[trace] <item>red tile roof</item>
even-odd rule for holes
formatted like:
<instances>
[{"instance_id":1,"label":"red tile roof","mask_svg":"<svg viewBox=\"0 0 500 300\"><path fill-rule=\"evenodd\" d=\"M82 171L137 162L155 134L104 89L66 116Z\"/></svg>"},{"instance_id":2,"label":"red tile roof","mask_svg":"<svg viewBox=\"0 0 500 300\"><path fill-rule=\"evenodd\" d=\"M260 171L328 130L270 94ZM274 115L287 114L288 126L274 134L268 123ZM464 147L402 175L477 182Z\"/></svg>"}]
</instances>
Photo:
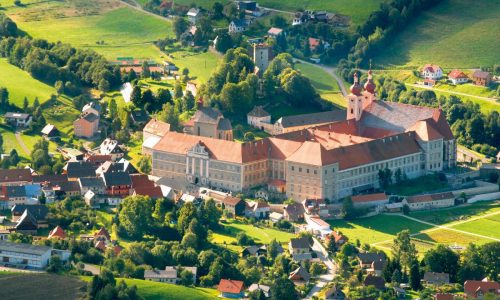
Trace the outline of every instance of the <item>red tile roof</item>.
<instances>
[{"instance_id":1,"label":"red tile roof","mask_svg":"<svg viewBox=\"0 0 500 300\"><path fill-rule=\"evenodd\" d=\"M322 40L310 37L308 40L309 40L310 49L312 50L316 49L319 45L321 41Z\"/></svg>"},{"instance_id":2,"label":"red tile roof","mask_svg":"<svg viewBox=\"0 0 500 300\"><path fill-rule=\"evenodd\" d=\"M243 292L244 288L244 282L242 281L235 280L221 279L221 280L218 286L218 291L225 293L239 294L239 293Z\"/></svg>"},{"instance_id":3,"label":"red tile roof","mask_svg":"<svg viewBox=\"0 0 500 300\"><path fill-rule=\"evenodd\" d=\"M56 226L49 234L48 238L50 239L53 238L65 239L66 238L66 234L64 230L59 226Z\"/></svg>"},{"instance_id":4,"label":"red tile roof","mask_svg":"<svg viewBox=\"0 0 500 300\"><path fill-rule=\"evenodd\" d=\"M419 121L414 124L414 125L407 129L407 132L411 131L415 131L420 139L424 141L429 141L438 139L442 139L443 137L435 128L435 123L433 119L427 119L425 120Z\"/></svg>"},{"instance_id":5,"label":"red tile roof","mask_svg":"<svg viewBox=\"0 0 500 300\"><path fill-rule=\"evenodd\" d=\"M94 237L103 236L105 236L109 241L111 238L109 232L103 227L101 227L101 229L94 234Z\"/></svg>"},{"instance_id":6,"label":"red tile roof","mask_svg":"<svg viewBox=\"0 0 500 300\"><path fill-rule=\"evenodd\" d=\"M457 69L453 69L448 75L449 78L455 79L464 78L468 78L468 76L463 72Z\"/></svg>"},{"instance_id":7,"label":"red tile roof","mask_svg":"<svg viewBox=\"0 0 500 300\"><path fill-rule=\"evenodd\" d=\"M376 201L380 201L387 200L387 195L386 197L385 193L377 193L375 194L371 194L352 196L351 198L354 204L355 203L363 203Z\"/></svg>"},{"instance_id":8,"label":"red tile roof","mask_svg":"<svg viewBox=\"0 0 500 300\"><path fill-rule=\"evenodd\" d=\"M477 294L480 290L483 294L489 293L500 294L500 283L496 282L487 281L483 281L467 280L464 284L464 291L469 297L476 298Z\"/></svg>"},{"instance_id":9,"label":"red tile roof","mask_svg":"<svg viewBox=\"0 0 500 300\"><path fill-rule=\"evenodd\" d=\"M143 130L145 132L159 136L163 136L170 131L170 124L154 119L151 119L145 126Z\"/></svg>"},{"instance_id":10,"label":"red tile roof","mask_svg":"<svg viewBox=\"0 0 500 300\"><path fill-rule=\"evenodd\" d=\"M437 293L435 296L435 300L454 300L454 295L449 293Z\"/></svg>"},{"instance_id":11,"label":"red tile roof","mask_svg":"<svg viewBox=\"0 0 500 300\"><path fill-rule=\"evenodd\" d=\"M433 73L436 72L441 69L440 66L433 64L427 64L421 69L426 70Z\"/></svg>"},{"instance_id":12,"label":"red tile roof","mask_svg":"<svg viewBox=\"0 0 500 300\"><path fill-rule=\"evenodd\" d=\"M95 244L95 248L100 250L104 252L106 250L106 246L104 241L99 241Z\"/></svg>"},{"instance_id":13,"label":"red tile roof","mask_svg":"<svg viewBox=\"0 0 500 300\"><path fill-rule=\"evenodd\" d=\"M408 203L418 203L435 201L453 199L455 198L453 194L454 193L448 192L445 193L431 194L422 195L412 196L407 197L406 199Z\"/></svg>"}]
</instances>

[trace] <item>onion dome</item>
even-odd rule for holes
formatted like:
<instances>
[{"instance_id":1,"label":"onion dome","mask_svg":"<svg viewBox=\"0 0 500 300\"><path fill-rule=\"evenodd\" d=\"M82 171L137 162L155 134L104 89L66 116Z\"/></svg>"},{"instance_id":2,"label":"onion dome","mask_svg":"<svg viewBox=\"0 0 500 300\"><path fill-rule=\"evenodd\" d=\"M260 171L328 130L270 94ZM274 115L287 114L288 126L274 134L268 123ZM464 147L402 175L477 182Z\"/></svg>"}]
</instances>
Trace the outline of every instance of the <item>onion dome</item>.
<instances>
[{"instance_id":1,"label":"onion dome","mask_svg":"<svg viewBox=\"0 0 500 300\"><path fill-rule=\"evenodd\" d=\"M350 91L353 95L357 95L357 96L361 95L362 88L359 84L358 76L357 73L354 73L354 82L352 86L350 87Z\"/></svg>"},{"instance_id":2,"label":"onion dome","mask_svg":"<svg viewBox=\"0 0 500 300\"><path fill-rule=\"evenodd\" d=\"M370 93L374 94L376 86L374 82L373 81L372 72L370 69L368 72L368 78L364 86L364 89Z\"/></svg>"}]
</instances>

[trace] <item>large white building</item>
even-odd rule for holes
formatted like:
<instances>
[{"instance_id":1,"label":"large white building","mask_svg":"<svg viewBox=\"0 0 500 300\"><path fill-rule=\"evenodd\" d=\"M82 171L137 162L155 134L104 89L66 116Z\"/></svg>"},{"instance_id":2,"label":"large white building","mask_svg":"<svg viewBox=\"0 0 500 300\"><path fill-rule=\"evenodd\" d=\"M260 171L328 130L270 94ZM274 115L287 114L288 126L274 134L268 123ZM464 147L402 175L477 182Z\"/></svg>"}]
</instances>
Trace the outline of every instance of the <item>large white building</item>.
<instances>
[{"instance_id":1,"label":"large white building","mask_svg":"<svg viewBox=\"0 0 500 300\"><path fill-rule=\"evenodd\" d=\"M345 118L326 123L322 120L319 126L310 126L253 142L241 143L198 136L169 132L151 149L153 175L161 177L173 187L185 191L198 186L212 187L237 192L265 185L274 180L286 182L285 195L299 202L305 199L324 199L337 200L347 196L379 188L378 170L389 169L394 174L399 168L409 179L455 167L456 160L456 142L443 113L440 109L377 100L371 72L364 87L359 84L357 76L347 98L348 107Z\"/></svg>"},{"instance_id":2,"label":"large white building","mask_svg":"<svg viewBox=\"0 0 500 300\"><path fill-rule=\"evenodd\" d=\"M63 250L58 250L48 246L42 246L20 243L14 243L2 240L0 240L0 264L13 266L16 267L26 267L36 269L42 269L47 266L52 255L59 255L64 262L69 258L70 252Z\"/></svg>"}]
</instances>

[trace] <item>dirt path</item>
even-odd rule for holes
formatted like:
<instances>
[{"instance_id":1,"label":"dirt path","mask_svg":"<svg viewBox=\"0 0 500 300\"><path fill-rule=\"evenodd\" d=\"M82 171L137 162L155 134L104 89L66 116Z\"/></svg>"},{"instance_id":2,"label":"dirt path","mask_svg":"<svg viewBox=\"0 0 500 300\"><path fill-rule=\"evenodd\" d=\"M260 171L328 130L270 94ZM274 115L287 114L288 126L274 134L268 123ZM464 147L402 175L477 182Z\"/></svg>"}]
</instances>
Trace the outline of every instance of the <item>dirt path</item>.
<instances>
[{"instance_id":1,"label":"dirt path","mask_svg":"<svg viewBox=\"0 0 500 300\"><path fill-rule=\"evenodd\" d=\"M343 81L341 79L337 74L336 72L336 68L327 66L322 64L316 64L303 60L295 58L294 57L294 61L298 61L305 64L309 64L318 67L322 69L330 75L335 79L340 89L343 96L346 96L348 93Z\"/></svg>"},{"instance_id":2,"label":"dirt path","mask_svg":"<svg viewBox=\"0 0 500 300\"><path fill-rule=\"evenodd\" d=\"M441 92L458 95L468 97L475 98L491 102L492 103L500 106L500 105L495 98L473 95L461 92L452 91L448 90L431 87L417 84L405 83L405 85L417 88L419 88L436 91Z\"/></svg>"},{"instance_id":3,"label":"dirt path","mask_svg":"<svg viewBox=\"0 0 500 300\"><path fill-rule=\"evenodd\" d=\"M22 139L21 135L19 131L16 131L15 134L16 139L18 143L21 147L24 152L28 155L30 155L30 150L26 145Z\"/></svg>"},{"instance_id":4,"label":"dirt path","mask_svg":"<svg viewBox=\"0 0 500 300\"><path fill-rule=\"evenodd\" d=\"M129 7L139 11L143 13L147 14L156 18L161 19L165 21L169 21L171 20L166 17L164 17L154 13L148 11L143 9L135 0L130 0L135 3L134 4L121 0L120 1L120 2Z\"/></svg>"}]
</instances>

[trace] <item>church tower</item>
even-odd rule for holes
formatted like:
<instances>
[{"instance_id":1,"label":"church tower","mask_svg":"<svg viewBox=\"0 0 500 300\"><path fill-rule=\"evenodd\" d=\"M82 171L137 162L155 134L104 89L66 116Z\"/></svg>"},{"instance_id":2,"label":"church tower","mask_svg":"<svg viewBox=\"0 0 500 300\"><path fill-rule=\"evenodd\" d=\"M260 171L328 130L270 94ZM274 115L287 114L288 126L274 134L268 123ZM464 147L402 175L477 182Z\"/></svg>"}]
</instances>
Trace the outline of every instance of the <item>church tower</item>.
<instances>
[{"instance_id":1,"label":"church tower","mask_svg":"<svg viewBox=\"0 0 500 300\"><path fill-rule=\"evenodd\" d=\"M354 82L350 89L350 93L347 97L347 120L354 119L359 120L361 116L363 106L362 104L363 100L362 91L362 87L359 83L358 75L355 72L354 77Z\"/></svg>"},{"instance_id":2,"label":"church tower","mask_svg":"<svg viewBox=\"0 0 500 300\"><path fill-rule=\"evenodd\" d=\"M373 81L372 72L370 69L368 73L368 78L364 86L364 91L362 86L360 85L359 80L357 73L354 74L354 82L350 89L350 93L347 97L347 120L354 119L357 121L359 121L362 115L363 110L376 100L376 95L375 91L376 87L375 83Z\"/></svg>"}]
</instances>

